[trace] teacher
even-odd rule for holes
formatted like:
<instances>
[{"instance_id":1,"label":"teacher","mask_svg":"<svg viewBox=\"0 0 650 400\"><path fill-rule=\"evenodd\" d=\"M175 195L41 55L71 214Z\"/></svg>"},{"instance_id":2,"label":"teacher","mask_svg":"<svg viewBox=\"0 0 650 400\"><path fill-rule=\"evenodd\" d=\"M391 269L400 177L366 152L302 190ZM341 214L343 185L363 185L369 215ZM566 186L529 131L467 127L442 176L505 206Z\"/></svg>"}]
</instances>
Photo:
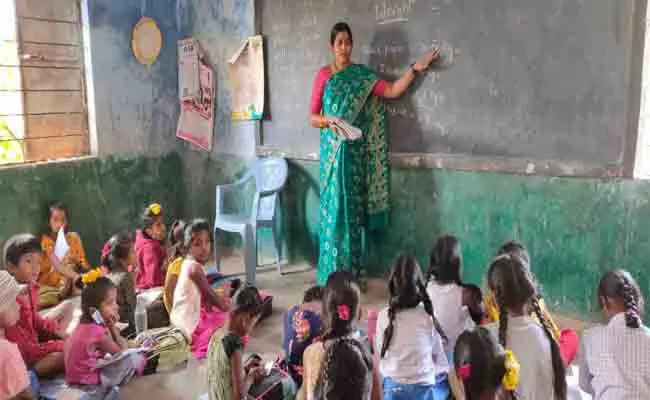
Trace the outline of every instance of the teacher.
<instances>
[{"instance_id":1,"label":"teacher","mask_svg":"<svg viewBox=\"0 0 650 400\"><path fill-rule=\"evenodd\" d=\"M317 275L318 284L324 284L331 273L341 269L350 270L358 275L364 274L363 255L364 230L379 230L388 227L390 206L389 195L389 152L386 131L386 113L382 99L394 99L400 97L410 85L418 73L424 72L439 55L438 49L429 51L417 62L411 65L401 78L393 82L378 79L377 75L365 65L351 63L353 43L352 31L347 23L339 22L331 29L330 46L334 59L332 63L321 68L316 76L312 91L310 124L321 129L320 148L320 248ZM362 130L363 136L356 140L347 140L340 136L337 124L341 119Z\"/></svg>"}]
</instances>

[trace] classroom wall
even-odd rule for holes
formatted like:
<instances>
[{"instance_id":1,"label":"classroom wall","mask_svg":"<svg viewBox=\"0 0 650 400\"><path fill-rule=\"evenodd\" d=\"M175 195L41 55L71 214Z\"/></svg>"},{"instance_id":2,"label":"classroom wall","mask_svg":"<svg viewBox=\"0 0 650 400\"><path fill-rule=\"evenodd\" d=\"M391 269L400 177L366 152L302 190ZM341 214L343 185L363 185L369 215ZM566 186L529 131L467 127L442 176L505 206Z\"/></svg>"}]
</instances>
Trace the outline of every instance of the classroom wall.
<instances>
[{"instance_id":1,"label":"classroom wall","mask_svg":"<svg viewBox=\"0 0 650 400\"><path fill-rule=\"evenodd\" d=\"M2 207L0 214L0 247L13 234L23 232L42 233L47 225L47 204L55 200L63 201L69 208L71 230L79 232L92 263L98 263L102 246L111 234L127 229L132 230L136 229L145 206L153 202L161 202L168 216L178 215L183 212L185 199L182 172L182 160L176 152L162 156L122 158L106 157L47 164L31 165L9 168L0 171L0 203Z\"/></svg>"},{"instance_id":2,"label":"classroom wall","mask_svg":"<svg viewBox=\"0 0 650 400\"><path fill-rule=\"evenodd\" d=\"M646 263L650 255L650 183L644 181L526 176L496 173L473 172L397 167L392 172L392 213L390 229L383 235L369 237L369 264L372 275L386 275L394 259L401 253L415 253L425 268L428 264L428 255L432 242L440 234L454 234L462 240L465 265L464 279L481 285L490 259L504 241L514 238L523 242L530 248L533 268L552 307L562 313L588 319L594 318L595 290L602 273L610 268L621 267L628 268L638 280L646 294L650 293L650 275ZM289 183L284 197L289 199L285 219L291 256L295 259L305 259L316 264L318 248L318 162L292 162Z\"/></svg>"}]
</instances>

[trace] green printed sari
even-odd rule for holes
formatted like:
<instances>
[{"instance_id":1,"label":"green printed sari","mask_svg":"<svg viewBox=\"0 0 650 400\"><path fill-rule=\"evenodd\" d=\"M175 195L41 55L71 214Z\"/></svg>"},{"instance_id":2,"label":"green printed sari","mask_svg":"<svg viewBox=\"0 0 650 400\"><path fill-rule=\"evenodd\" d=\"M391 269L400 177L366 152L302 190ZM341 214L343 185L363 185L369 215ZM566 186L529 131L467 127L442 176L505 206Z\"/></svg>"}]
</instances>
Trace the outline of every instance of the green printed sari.
<instances>
[{"instance_id":1,"label":"green printed sari","mask_svg":"<svg viewBox=\"0 0 650 400\"><path fill-rule=\"evenodd\" d=\"M365 253L364 238L365 231L386 228L389 220L389 164L384 103L378 98L371 95L377 76L364 65L353 64L331 76L326 85L323 96L323 114L340 118L361 129L364 136L356 141L345 141L326 128L321 130L320 149L320 251L317 274L318 284L324 284L331 273L337 270L346 269L361 275L365 274L363 259Z\"/></svg>"}]
</instances>

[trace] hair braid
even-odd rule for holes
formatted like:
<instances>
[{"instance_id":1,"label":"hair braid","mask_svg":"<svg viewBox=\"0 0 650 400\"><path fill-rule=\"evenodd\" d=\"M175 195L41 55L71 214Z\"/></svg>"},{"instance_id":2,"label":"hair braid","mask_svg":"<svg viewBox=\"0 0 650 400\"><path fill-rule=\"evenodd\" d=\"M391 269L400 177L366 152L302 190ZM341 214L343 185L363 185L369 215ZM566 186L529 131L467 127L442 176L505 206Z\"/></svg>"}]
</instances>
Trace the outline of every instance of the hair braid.
<instances>
[{"instance_id":1,"label":"hair braid","mask_svg":"<svg viewBox=\"0 0 650 400\"><path fill-rule=\"evenodd\" d=\"M504 348L507 346L507 332L508 318L508 314L507 310L502 301L497 300L497 306L499 310L499 328L498 332L499 342Z\"/></svg>"},{"instance_id":2,"label":"hair braid","mask_svg":"<svg viewBox=\"0 0 650 400\"><path fill-rule=\"evenodd\" d=\"M566 388L565 367L564 362L561 356L558 344L554 339L551 332L550 325L539 304L537 297L534 297L531 302L534 312L540 322L551 347L551 358L554 375L554 390L556 399L562 400L566 398L567 386Z\"/></svg>"},{"instance_id":3,"label":"hair braid","mask_svg":"<svg viewBox=\"0 0 650 400\"><path fill-rule=\"evenodd\" d=\"M389 321L388 325L384 331L383 339L382 344L380 356L383 358L389 346L391 341L394 334L394 322L396 315L396 309L397 307L394 300L391 300L388 309L388 317Z\"/></svg>"},{"instance_id":4,"label":"hair braid","mask_svg":"<svg viewBox=\"0 0 650 400\"><path fill-rule=\"evenodd\" d=\"M417 285L420 292L421 300L424 306L425 311L431 316L434 326L436 330L443 340L444 342L448 342L449 339L443 330L434 312L433 305L424 285L421 282Z\"/></svg>"},{"instance_id":5,"label":"hair braid","mask_svg":"<svg viewBox=\"0 0 650 400\"><path fill-rule=\"evenodd\" d=\"M626 326L630 328L638 329L641 324L639 314L639 308L636 294L632 286L623 274L619 275L621 282L621 291L625 309L625 318Z\"/></svg>"}]
</instances>

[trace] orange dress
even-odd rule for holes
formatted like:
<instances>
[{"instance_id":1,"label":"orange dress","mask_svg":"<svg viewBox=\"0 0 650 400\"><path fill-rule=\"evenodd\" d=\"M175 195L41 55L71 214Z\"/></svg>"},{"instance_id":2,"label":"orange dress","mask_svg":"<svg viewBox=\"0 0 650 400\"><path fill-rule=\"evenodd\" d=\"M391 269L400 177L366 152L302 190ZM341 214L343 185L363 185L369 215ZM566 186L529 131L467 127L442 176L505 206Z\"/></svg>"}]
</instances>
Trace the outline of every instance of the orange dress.
<instances>
[{"instance_id":1,"label":"orange dress","mask_svg":"<svg viewBox=\"0 0 650 400\"><path fill-rule=\"evenodd\" d=\"M38 281L41 285L53 287L57 288L64 283L64 278L60 272L53 266L52 259L54 255L55 240L49 235L43 235L41 239L41 245L43 253L41 261L41 266ZM78 234L73 232L69 232L65 235L70 248L62 264L73 271L86 270L90 268L81 240Z\"/></svg>"}]
</instances>

